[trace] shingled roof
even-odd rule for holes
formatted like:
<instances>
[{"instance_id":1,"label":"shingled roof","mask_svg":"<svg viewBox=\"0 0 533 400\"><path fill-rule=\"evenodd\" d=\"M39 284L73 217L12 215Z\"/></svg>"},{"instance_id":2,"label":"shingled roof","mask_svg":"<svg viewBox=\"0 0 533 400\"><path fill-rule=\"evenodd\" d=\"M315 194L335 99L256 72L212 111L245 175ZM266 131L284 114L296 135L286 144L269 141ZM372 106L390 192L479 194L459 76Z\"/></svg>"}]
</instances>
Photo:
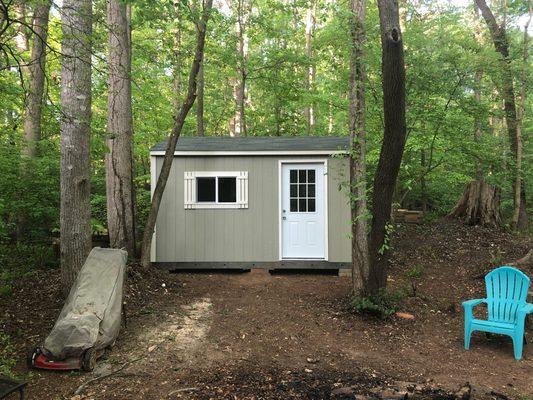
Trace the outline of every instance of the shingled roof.
<instances>
[{"instance_id":1,"label":"shingled roof","mask_svg":"<svg viewBox=\"0 0 533 400\"><path fill-rule=\"evenodd\" d=\"M259 136L237 137L208 136L206 137L179 137L175 151L180 152L223 152L227 151L232 152L260 152L264 151L268 152L303 151L333 151L346 150L349 146L349 137L345 136ZM161 151L165 151L167 146L167 139L157 144L151 148L151 152Z\"/></svg>"}]
</instances>

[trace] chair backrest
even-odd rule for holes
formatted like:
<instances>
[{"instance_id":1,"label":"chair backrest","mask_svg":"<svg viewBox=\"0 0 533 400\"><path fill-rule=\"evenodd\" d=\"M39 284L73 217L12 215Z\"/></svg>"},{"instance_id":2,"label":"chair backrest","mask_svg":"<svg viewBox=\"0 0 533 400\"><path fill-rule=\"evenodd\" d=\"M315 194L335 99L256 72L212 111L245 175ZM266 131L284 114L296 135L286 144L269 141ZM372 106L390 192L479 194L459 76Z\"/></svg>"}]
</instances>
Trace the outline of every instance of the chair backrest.
<instances>
[{"instance_id":1,"label":"chair backrest","mask_svg":"<svg viewBox=\"0 0 533 400\"><path fill-rule=\"evenodd\" d=\"M508 266L504 266L493 270L485 277L487 296L488 319L497 322L505 322L512 323L516 322L518 308L526 303L527 294L530 286L530 280L524 273L517 269Z\"/></svg>"}]
</instances>

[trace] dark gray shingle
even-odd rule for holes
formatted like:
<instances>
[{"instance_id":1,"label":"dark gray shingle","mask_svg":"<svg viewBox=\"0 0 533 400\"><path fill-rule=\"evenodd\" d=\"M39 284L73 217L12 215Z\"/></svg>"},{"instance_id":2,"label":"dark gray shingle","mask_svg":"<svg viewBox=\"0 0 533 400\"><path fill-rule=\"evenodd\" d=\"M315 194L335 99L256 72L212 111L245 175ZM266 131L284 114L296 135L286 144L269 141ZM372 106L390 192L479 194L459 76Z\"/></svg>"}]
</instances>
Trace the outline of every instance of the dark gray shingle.
<instances>
[{"instance_id":1,"label":"dark gray shingle","mask_svg":"<svg viewBox=\"0 0 533 400\"><path fill-rule=\"evenodd\" d=\"M343 150L348 148L349 144L349 137L333 136L302 136L280 137L276 136L250 137L240 137L236 138L217 136L209 137L180 137L177 144L176 151L201 151L203 152L210 151L289 151L336 150ZM167 141L165 140L152 147L150 151L166 151Z\"/></svg>"}]
</instances>

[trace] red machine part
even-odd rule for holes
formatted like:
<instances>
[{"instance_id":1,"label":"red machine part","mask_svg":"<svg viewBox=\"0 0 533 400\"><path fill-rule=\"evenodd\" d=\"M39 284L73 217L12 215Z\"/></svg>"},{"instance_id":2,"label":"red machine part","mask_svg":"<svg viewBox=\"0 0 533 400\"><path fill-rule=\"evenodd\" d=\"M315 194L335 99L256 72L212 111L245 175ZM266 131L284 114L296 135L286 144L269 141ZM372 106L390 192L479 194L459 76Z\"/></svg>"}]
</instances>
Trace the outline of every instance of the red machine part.
<instances>
[{"instance_id":1,"label":"red machine part","mask_svg":"<svg viewBox=\"0 0 533 400\"><path fill-rule=\"evenodd\" d=\"M48 360L43 353L34 354L32 366L39 369L56 370L72 370L81 369L82 366L81 359L70 359L62 361L58 361Z\"/></svg>"}]
</instances>

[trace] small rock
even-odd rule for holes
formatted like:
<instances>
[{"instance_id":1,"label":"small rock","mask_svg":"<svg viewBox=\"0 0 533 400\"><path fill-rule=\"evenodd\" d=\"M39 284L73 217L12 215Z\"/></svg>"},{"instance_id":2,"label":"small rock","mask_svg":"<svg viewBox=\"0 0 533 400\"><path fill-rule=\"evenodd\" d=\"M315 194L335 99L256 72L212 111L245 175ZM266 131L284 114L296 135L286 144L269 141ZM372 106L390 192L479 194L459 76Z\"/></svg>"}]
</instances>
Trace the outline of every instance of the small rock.
<instances>
[{"instance_id":1,"label":"small rock","mask_svg":"<svg viewBox=\"0 0 533 400\"><path fill-rule=\"evenodd\" d=\"M456 398L459 399L465 400L469 400L471 396L472 389L469 383L467 381L455 394Z\"/></svg>"},{"instance_id":2,"label":"small rock","mask_svg":"<svg viewBox=\"0 0 533 400\"><path fill-rule=\"evenodd\" d=\"M396 312L395 315L400 318L404 319L408 319L411 320L415 319L414 315L413 315L409 313L400 312Z\"/></svg>"},{"instance_id":3,"label":"small rock","mask_svg":"<svg viewBox=\"0 0 533 400\"><path fill-rule=\"evenodd\" d=\"M157 345L153 345L149 347L148 350L149 353L153 352L157 347Z\"/></svg>"},{"instance_id":4,"label":"small rock","mask_svg":"<svg viewBox=\"0 0 533 400\"><path fill-rule=\"evenodd\" d=\"M307 362L311 364L315 364L319 362L319 359L309 358L309 356L306 360Z\"/></svg>"},{"instance_id":5,"label":"small rock","mask_svg":"<svg viewBox=\"0 0 533 400\"><path fill-rule=\"evenodd\" d=\"M312 373L313 371L313 370L306 368L303 370L307 373Z\"/></svg>"},{"instance_id":6,"label":"small rock","mask_svg":"<svg viewBox=\"0 0 533 400\"><path fill-rule=\"evenodd\" d=\"M349 395L353 393L354 393L354 388L350 386L351 387L342 387L332 390L331 394L334 395Z\"/></svg>"}]
</instances>

